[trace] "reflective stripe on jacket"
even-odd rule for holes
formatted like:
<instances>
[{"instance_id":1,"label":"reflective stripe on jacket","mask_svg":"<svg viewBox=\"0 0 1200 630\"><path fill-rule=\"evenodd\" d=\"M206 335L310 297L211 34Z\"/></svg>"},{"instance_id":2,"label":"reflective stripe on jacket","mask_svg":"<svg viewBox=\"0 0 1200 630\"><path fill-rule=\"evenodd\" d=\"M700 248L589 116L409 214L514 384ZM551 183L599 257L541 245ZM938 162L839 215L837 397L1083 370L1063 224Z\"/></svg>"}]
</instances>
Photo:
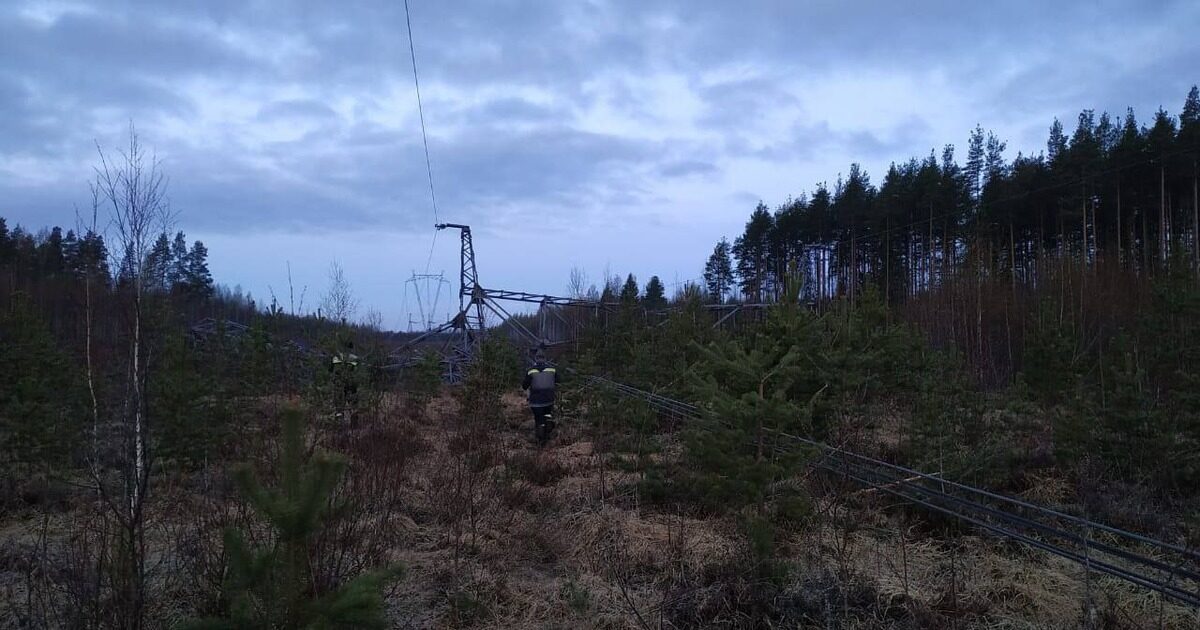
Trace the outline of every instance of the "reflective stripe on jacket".
<instances>
[{"instance_id":1,"label":"reflective stripe on jacket","mask_svg":"<svg viewBox=\"0 0 1200 630\"><path fill-rule=\"evenodd\" d=\"M527 371L522 387L528 390L528 400L531 407L548 406L554 404L555 394L555 386L558 381L558 376L555 367L535 368Z\"/></svg>"}]
</instances>

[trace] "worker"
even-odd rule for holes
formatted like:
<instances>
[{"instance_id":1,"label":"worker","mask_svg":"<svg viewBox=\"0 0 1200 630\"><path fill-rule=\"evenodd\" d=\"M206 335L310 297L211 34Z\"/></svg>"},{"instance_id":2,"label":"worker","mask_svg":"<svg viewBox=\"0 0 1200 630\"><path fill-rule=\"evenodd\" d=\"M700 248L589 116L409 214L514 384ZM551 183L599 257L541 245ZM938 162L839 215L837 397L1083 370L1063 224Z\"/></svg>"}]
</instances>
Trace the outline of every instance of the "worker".
<instances>
[{"instance_id":1,"label":"worker","mask_svg":"<svg viewBox=\"0 0 1200 630\"><path fill-rule=\"evenodd\" d=\"M534 364L527 372L521 388L528 391L528 401L534 419L535 437L540 447L549 440L555 426L553 419L553 406L555 399L555 386L559 381L559 377L555 368L549 365L542 355L538 354L535 359Z\"/></svg>"},{"instance_id":2,"label":"worker","mask_svg":"<svg viewBox=\"0 0 1200 630\"><path fill-rule=\"evenodd\" d=\"M333 354L331 358L330 369L333 375L335 383L335 390L340 389L341 398L339 407L341 407L346 411L338 411L337 416L342 419L349 411L352 419L352 412L357 403L357 377L356 373L360 357L353 353L354 347L353 341L348 339L343 342L343 348Z\"/></svg>"}]
</instances>

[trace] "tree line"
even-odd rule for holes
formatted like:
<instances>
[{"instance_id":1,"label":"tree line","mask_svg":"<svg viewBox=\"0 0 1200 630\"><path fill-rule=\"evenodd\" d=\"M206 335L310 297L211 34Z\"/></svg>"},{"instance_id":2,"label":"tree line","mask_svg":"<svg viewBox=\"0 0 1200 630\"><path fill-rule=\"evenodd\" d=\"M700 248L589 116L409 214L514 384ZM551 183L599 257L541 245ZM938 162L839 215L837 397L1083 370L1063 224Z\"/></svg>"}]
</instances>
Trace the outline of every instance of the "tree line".
<instances>
[{"instance_id":1,"label":"tree line","mask_svg":"<svg viewBox=\"0 0 1200 630\"><path fill-rule=\"evenodd\" d=\"M1045 260L1073 261L1084 268L1106 260L1145 277L1173 266L1200 269L1200 193L1200 93L1192 87L1177 118L1160 108L1149 125L1140 124L1131 108L1122 117L1083 109L1069 137L1058 119L1051 124L1045 152L1005 159L1006 142L977 126L968 139L966 163L959 165L953 144L924 157L891 164L878 187L857 163L831 187L824 183L772 209L760 202L732 244L722 238L707 260L703 279L710 300L778 301L791 266L805 277L801 300L820 301L842 296L853 298L872 285L891 303L903 302L965 273L1006 280L1013 286L1037 286Z\"/></svg>"},{"instance_id":2,"label":"tree line","mask_svg":"<svg viewBox=\"0 0 1200 630\"><path fill-rule=\"evenodd\" d=\"M110 254L103 235L87 228L81 236L69 228L64 235L62 227L56 226L33 233L18 225L10 231L5 218L0 216L0 268L7 268L11 275L31 284L46 280L78 278L90 275L109 286L130 281L136 271L133 262L127 259L118 261L115 274L110 272ZM189 249L184 232L177 231L172 241L166 232L161 232L142 264L146 270L147 290L205 298L212 296L215 289L213 279L208 267L208 252L203 242L195 240Z\"/></svg>"}]
</instances>

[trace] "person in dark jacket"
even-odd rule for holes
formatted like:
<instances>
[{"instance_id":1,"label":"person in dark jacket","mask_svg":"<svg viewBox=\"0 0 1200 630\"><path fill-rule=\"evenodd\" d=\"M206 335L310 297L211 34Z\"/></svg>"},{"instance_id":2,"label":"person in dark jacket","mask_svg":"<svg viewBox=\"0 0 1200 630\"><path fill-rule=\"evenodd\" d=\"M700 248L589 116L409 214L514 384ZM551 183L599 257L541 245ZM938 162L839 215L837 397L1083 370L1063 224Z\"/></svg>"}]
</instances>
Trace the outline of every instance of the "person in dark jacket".
<instances>
[{"instance_id":1,"label":"person in dark jacket","mask_svg":"<svg viewBox=\"0 0 1200 630\"><path fill-rule=\"evenodd\" d=\"M528 400L535 423L535 437L540 445L544 445L549 439L555 427L552 415L555 398L555 387L559 380L559 376L555 368L547 363L543 357L539 356L535 361L534 366L527 371L522 384L522 389L528 391Z\"/></svg>"}]
</instances>

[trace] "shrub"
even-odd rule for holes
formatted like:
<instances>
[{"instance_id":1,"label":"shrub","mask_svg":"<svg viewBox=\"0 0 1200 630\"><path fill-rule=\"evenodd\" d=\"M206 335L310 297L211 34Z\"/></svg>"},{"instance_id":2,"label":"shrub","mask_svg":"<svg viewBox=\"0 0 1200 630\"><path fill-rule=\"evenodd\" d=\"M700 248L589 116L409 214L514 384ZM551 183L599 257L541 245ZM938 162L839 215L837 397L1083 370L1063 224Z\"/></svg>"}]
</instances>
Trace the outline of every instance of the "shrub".
<instances>
[{"instance_id":1,"label":"shrub","mask_svg":"<svg viewBox=\"0 0 1200 630\"><path fill-rule=\"evenodd\" d=\"M311 543L331 509L330 498L345 469L345 461L335 455L317 455L305 461L302 418L297 410L287 410L283 417L282 450L279 488L264 488L249 467L240 467L235 475L245 499L272 530L272 544L258 550L250 547L243 532L233 529L226 530L224 538L228 562L222 595L225 611L224 617L196 621L185 625L190 628L316 628L339 627L387 628L381 591L383 584L395 574L395 570L383 570L364 574L327 593L318 593L312 584L309 553Z\"/></svg>"}]
</instances>

